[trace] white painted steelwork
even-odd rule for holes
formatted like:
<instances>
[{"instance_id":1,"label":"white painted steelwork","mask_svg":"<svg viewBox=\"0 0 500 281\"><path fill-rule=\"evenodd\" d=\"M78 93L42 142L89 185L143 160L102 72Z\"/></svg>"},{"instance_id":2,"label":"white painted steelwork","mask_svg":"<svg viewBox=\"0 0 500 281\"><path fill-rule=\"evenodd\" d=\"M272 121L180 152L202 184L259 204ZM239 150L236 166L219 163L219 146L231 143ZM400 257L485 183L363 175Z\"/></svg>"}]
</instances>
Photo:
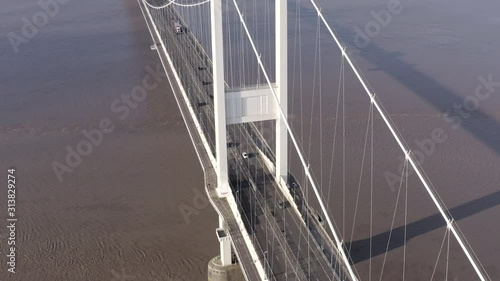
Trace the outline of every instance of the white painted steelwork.
<instances>
[{"instance_id":1,"label":"white painted steelwork","mask_svg":"<svg viewBox=\"0 0 500 281\"><path fill-rule=\"evenodd\" d=\"M212 59L213 67L213 84L214 106L215 137L216 143L215 148L215 152L217 164L216 170L217 174L217 182L219 194L222 197L227 196L230 191L228 179L227 140L226 112L225 99L224 69L223 38L222 13L222 7L221 0L213 0L210 2L211 18Z\"/></svg>"},{"instance_id":2,"label":"white painted steelwork","mask_svg":"<svg viewBox=\"0 0 500 281\"><path fill-rule=\"evenodd\" d=\"M270 120L276 120L279 116L278 111L278 107L275 100L272 95L272 93L267 86L265 88L259 87L245 88L226 92L226 116L227 124L238 124L242 123L263 121Z\"/></svg>"},{"instance_id":3,"label":"white painted steelwork","mask_svg":"<svg viewBox=\"0 0 500 281\"><path fill-rule=\"evenodd\" d=\"M276 127L276 180L287 183L288 167L288 136L286 124L288 113L288 28L288 5L287 0L276 0L275 7L276 14L275 25L275 40L276 44L275 49L276 63L275 70L276 68L277 101L281 106L282 115L277 114Z\"/></svg>"}]
</instances>

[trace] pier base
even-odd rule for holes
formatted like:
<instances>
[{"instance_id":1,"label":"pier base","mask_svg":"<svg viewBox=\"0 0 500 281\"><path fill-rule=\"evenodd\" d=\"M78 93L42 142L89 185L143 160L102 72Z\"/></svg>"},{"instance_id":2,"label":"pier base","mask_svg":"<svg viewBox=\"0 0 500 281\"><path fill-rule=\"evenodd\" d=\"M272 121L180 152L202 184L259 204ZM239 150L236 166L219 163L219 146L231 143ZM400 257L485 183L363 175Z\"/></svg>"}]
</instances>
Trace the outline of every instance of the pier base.
<instances>
[{"instance_id":1,"label":"pier base","mask_svg":"<svg viewBox=\"0 0 500 281\"><path fill-rule=\"evenodd\" d=\"M208 266L208 281L245 281L245 279L239 264L234 264L223 266L221 261L220 256L216 256L216 257L210 260Z\"/></svg>"}]
</instances>

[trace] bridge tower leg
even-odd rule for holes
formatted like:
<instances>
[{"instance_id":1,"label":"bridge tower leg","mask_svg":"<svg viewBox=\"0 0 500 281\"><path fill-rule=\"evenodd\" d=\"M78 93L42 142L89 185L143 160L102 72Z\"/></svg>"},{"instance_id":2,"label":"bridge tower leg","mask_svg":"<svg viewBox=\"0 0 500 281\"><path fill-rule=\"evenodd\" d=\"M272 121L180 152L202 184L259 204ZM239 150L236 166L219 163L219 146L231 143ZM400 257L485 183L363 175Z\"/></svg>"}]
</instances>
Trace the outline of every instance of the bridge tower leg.
<instances>
[{"instance_id":1,"label":"bridge tower leg","mask_svg":"<svg viewBox=\"0 0 500 281\"><path fill-rule=\"evenodd\" d=\"M221 0L214 0L210 2L211 12L211 26L212 48L213 76L214 113L215 129L215 139L216 143L215 148L216 160L217 184L218 192L220 197L226 197L230 191L228 179L227 144L226 107L225 101L224 74L223 34L222 19L222 7Z\"/></svg>"},{"instance_id":2,"label":"bridge tower leg","mask_svg":"<svg viewBox=\"0 0 500 281\"><path fill-rule=\"evenodd\" d=\"M224 66L222 12L222 0L214 0L210 1L211 21L212 54L213 70L214 119L215 123L215 139L216 143L215 147L217 182L217 189L219 197L224 197L228 196L230 192L228 171L227 148L226 100L225 93ZM232 265L232 256L231 241L225 230L225 224L223 218L219 216L219 227L216 232L220 243L220 255L212 260L209 264L209 275L213 275L211 280L224 281L223 276L227 276L229 272L238 272L239 266Z\"/></svg>"},{"instance_id":3,"label":"bridge tower leg","mask_svg":"<svg viewBox=\"0 0 500 281\"><path fill-rule=\"evenodd\" d=\"M287 0L276 0L275 8L276 12L275 26L276 54L276 81L277 89L276 93L284 116L287 117L288 87L288 25ZM288 137L286 125L282 115L278 114L276 121L276 179L282 183L284 187L287 181L288 173Z\"/></svg>"}]
</instances>

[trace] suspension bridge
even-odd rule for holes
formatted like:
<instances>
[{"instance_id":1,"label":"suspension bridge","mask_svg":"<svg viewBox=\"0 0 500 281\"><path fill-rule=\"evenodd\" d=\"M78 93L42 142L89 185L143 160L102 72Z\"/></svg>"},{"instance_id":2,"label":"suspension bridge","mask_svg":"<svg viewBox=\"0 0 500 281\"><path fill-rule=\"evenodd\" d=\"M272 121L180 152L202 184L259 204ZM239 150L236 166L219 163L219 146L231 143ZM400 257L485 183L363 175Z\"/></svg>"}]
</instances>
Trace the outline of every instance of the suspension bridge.
<instances>
[{"instance_id":1,"label":"suspension bridge","mask_svg":"<svg viewBox=\"0 0 500 281\"><path fill-rule=\"evenodd\" d=\"M156 50L163 65L205 174L205 187L211 203L219 216L219 225L215 232L220 244L220 255L209 262L209 280L454 280L452 270L458 268L466 280L491 280L445 205L420 166L417 158L403 139L350 53L316 1L257 0L203 0L187 2L179 0L138 0L153 41L151 49ZM385 132L404 157L393 196L381 205L391 207L387 234L377 238L375 216L374 190L377 174L374 149L375 133ZM408 217L409 185L421 188L441 223L431 230L440 230L438 241L430 246L436 250L417 257L429 262L426 270L413 271L407 242L415 236L409 229ZM350 124L346 119L346 90L346 74L357 83L356 91L364 94L368 106L363 115L367 119L357 125L362 145L357 158L360 163L359 179L355 184L346 179L349 144L346 135ZM303 33L309 34L315 46L313 53L303 55ZM293 64L289 67L290 22L294 18L293 43ZM323 76L325 65L337 65L338 72L334 78ZM303 68L312 64L313 78L310 83L303 82ZM294 114L299 106L302 116L306 106L310 107L310 119L305 121ZM357 190L354 202L345 199L349 189ZM332 115L326 119L325 103ZM307 25L300 23L305 18L314 23ZM353 239L368 234L366 239ZM365 201L361 193L368 194Z\"/></svg>"}]
</instances>

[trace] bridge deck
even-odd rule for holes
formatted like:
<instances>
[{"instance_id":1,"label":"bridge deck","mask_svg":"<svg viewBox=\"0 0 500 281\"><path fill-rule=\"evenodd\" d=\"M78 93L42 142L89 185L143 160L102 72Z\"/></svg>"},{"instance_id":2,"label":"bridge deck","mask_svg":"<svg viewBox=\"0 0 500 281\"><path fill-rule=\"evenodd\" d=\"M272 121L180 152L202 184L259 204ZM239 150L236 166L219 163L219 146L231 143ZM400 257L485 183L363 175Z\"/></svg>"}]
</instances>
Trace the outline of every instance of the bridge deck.
<instances>
[{"instance_id":1,"label":"bridge deck","mask_svg":"<svg viewBox=\"0 0 500 281\"><path fill-rule=\"evenodd\" d=\"M235 197L219 198L216 191L216 176L213 166L214 137L213 118L213 103L210 97L211 89L204 82L211 80L211 61L191 33L176 34L167 21L162 22L163 28L157 28L151 20L151 14L140 0L139 4L145 13L146 22L152 29L152 36L155 43L162 44L157 49L186 125L205 173L205 184L211 203L227 225L233 246L239 262L245 275L248 280L259 280L264 270L271 280L348 280L340 267L334 269L331 263L334 259L335 250L329 250L333 245L323 236L327 234L314 220L306 225L304 221L312 218L308 207L302 208L300 212L291 208L276 208L277 202L285 201L285 196L273 177L265 161L269 161L269 148L265 149L264 153L257 153L262 146L257 143L264 141L257 138L246 125L234 125L233 130L228 130L228 142L241 144L230 149L229 163L232 177L231 186ZM167 13L165 17L171 21L183 22L173 8L150 12L162 12ZM257 152L252 159L242 159L241 151ZM299 195L296 202L303 206L303 201ZM239 215L232 212L235 208L239 209Z\"/></svg>"}]
</instances>

